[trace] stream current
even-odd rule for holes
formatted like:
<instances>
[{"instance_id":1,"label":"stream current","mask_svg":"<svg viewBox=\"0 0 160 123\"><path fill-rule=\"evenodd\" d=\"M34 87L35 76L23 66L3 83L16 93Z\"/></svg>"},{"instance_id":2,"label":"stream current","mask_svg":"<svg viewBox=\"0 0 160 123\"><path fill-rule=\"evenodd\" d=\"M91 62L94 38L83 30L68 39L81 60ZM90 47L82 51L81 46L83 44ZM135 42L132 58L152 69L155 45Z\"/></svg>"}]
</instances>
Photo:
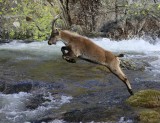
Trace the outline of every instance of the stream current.
<instances>
[{"instance_id":1,"label":"stream current","mask_svg":"<svg viewBox=\"0 0 160 123\"><path fill-rule=\"evenodd\" d=\"M113 75L101 69L95 65L81 60L74 64L68 63L62 59L62 54L60 50L63 45L60 41L57 45L49 46L46 41L40 42L27 42L14 40L14 41L7 43L1 43L0 46L0 115L0 123L55 123L78 122L97 122L120 123L132 123L137 122L136 118L136 114L130 106L126 104L125 100L130 96L124 84ZM117 54L121 53L125 54L125 58L135 60L137 65L140 61L148 65L147 66L144 71L136 70L123 70L131 82L134 92L145 89L160 89L160 39L157 39L154 43L146 41L142 39L138 39L124 40L119 42L104 38L91 39L98 45Z\"/></svg>"}]
</instances>

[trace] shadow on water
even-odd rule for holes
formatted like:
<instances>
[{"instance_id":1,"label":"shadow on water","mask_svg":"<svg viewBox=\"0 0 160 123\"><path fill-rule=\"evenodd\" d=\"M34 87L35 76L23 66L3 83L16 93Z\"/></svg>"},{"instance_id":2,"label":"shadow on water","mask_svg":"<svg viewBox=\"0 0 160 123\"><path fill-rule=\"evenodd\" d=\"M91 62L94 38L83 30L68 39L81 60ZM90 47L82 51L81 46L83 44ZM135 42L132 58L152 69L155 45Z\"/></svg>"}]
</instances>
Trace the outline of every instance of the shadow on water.
<instances>
[{"instance_id":1,"label":"shadow on water","mask_svg":"<svg viewBox=\"0 0 160 123\"><path fill-rule=\"evenodd\" d=\"M25 97L30 101L24 102L25 108L24 112L27 112L35 110L42 106L50 104L52 108L44 113L44 115L40 115L33 117L26 116L18 120L33 122L47 122L52 121L56 119L61 119L67 122L88 122L95 121L99 122L101 121L116 122L120 121L129 123L136 122L136 114L130 106L126 104L125 100L130 96L124 84L113 75L106 71L101 70L96 65L81 61L79 61L75 64L68 63L61 58L61 54L50 54L50 55L38 53L38 54L23 50L0 50L0 90L2 93L7 95L12 94L17 94L21 92L26 92L32 95L31 97ZM126 70L125 72L130 80L132 85L135 92L142 89L151 88L160 88L160 82L153 84L151 79L152 75L144 71L138 71ZM63 103L63 96L71 96L69 103ZM0 113L1 121L5 123L6 119L1 115L6 113L2 109ZM46 96L44 93L51 94ZM54 101L57 99L59 101ZM148 82L145 80L149 80ZM51 99L54 98L55 100ZM5 105L0 106L1 107Z\"/></svg>"}]
</instances>

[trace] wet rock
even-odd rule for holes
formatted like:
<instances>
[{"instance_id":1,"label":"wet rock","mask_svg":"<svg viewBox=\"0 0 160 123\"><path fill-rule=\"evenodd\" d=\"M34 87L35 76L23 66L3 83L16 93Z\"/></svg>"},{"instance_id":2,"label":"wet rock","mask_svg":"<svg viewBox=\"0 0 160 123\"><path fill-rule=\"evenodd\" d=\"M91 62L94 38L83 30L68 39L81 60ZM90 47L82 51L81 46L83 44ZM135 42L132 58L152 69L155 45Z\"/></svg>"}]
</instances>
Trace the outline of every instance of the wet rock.
<instances>
[{"instance_id":1,"label":"wet rock","mask_svg":"<svg viewBox=\"0 0 160 123\"><path fill-rule=\"evenodd\" d=\"M107 119L107 117L111 117L113 116L113 112L115 111L110 111L106 108L102 107L91 107L93 108L89 108L81 110L76 110L78 109L70 111L64 114L63 119L68 122L84 122L99 121L107 121L106 117Z\"/></svg>"},{"instance_id":2,"label":"wet rock","mask_svg":"<svg viewBox=\"0 0 160 123\"><path fill-rule=\"evenodd\" d=\"M61 123L61 120L57 120L62 118L61 117L59 113L58 115L57 114L53 115L48 115L37 119L31 122L36 123L50 123L48 122L55 123ZM65 121L65 123L66 123L66 122Z\"/></svg>"},{"instance_id":3,"label":"wet rock","mask_svg":"<svg viewBox=\"0 0 160 123\"><path fill-rule=\"evenodd\" d=\"M125 59L126 60L122 59L121 58L121 62L120 66L125 69L130 70L136 70L136 65L133 61Z\"/></svg>"},{"instance_id":4,"label":"wet rock","mask_svg":"<svg viewBox=\"0 0 160 123\"><path fill-rule=\"evenodd\" d=\"M14 82L15 81L8 82L5 84L1 82L0 85L0 92L2 89L5 94L10 94L22 92L29 92L35 90L44 89L48 90L52 90L54 89L56 91L63 90L64 86L64 84L55 82L51 83L47 82L46 83L42 81L23 80L24 81Z\"/></svg>"},{"instance_id":5,"label":"wet rock","mask_svg":"<svg viewBox=\"0 0 160 123\"><path fill-rule=\"evenodd\" d=\"M84 116L82 113L82 111L78 110L74 110L70 112L68 112L65 114L64 115L64 120L72 122L80 122Z\"/></svg>"},{"instance_id":6,"label":"wet rock","mask_svg":"<svg viewBox=\"0 0 160 123\"><path fill-rule=\"evenodd\" d=\"M21 92L29 92L32 88L32 83L26 82L21 82L19 83L12 83L14 84L10 83L6 83L6 84L5 88L4 93L9 94L11 94Z\"/></svg>"},{"instance_id":7,"label":"wet rock","mask_svg":"<svg viewBox=\"0 0 160 123\"><path fill-rule=\"evenodd\" d=\"M130 59L121 59L121 61L120 65L122 69L129 70L135 70L144 71L147 66L148 68L149 64L148 63L141 61L137 62L135 59L135 61ZM107 67L101 66L97 66L95 67L91 70L95 70L93 71L98 70L108 72L110 72L109 69L105 68Z\"/></svg>"},{"instance_id":8,"label":"wet rock","mask_svg":"<svg viewBox=\"0 0 160 123\"><path fill-rule=\"evenodd\" d=\"M153 110L143 110L145 111L141 111L139 115L139 120L144 123L159 123L160 119L160 113L157 112Z\"/></svg>"},{"instance_id":9,"label":"wet rock","mask_svg":"<svg viewBox=\"0 0 160 123\"><path fill-rule=\"evenodd\" d=\"M133 58L130 59L126 58L120 58L121 62L120 65L123 69L128 70L145 71L143 70L146 70L147 68L151 68L153 66L149 63L155 61L159 58L152 56L154 57L149 57L147 56L142 58L141 57Z\"/></svg>"},{"instance_id":10,"label":"wet rock","mask_svg":"<svg viewBox=\"0 0 160 123\"><path fill-rule=\"evenodd\" d=\"M139 121L143 123L159 123L160 119L160 91L157 90L153 90L149 89L147 90L143 90L136 93L134 93L136 94L132 96L126 101L131 105L137 107L136 109L135 107L136 112L138 112L137 116ZM140 107L142 108L139 108Z\"/></svg>"},{"instance_id":11,"label":"wet rock","mask_svg":"<svg viewBox=\"0 0 160 123\"><path fill-rule=\"evenodd\" d=\"M0 39L0 44L7 43L9 43L13 40L5 39Z\"/></svg>"},{"instance_id":12,"label":"wet rock","mask_svg":"<svg viewBox=\"0 0 160 123\"><path fill-rule=\"evenodd\" d=\"M127 101L130 105L138 107L153 108L160 107L160 91L156 90L153 90L149 89L147 90L143 90L136 93L135 94L135 95L130 97Z\"/></svg>"},{"instance_id":13,"label":"wet rock","mask_svg":"<svg viewBox=\"0 0 160 123\"><path fill-rule=\"evenodd\" d=\"M120 65L123 69L130 70L137 70L144 71L145 69L148 65L146 62L140 61L137 63L136 61L129 59L121 59L121 61Z\"/></svg>"},{"instance_id":14,"label":"wet rock","mask_svg":"<svg viewBox=\"0 0 160 123\"><path fill-rule=\"evenodd\" d=\"M5 89L5 82L4 81L0 81L0 92L3 92Z\"/></svg>"},{"instance_id":15,"label":"wet rock","mask_svg":"<svg viewBox=\"0 0 160 123\"><path fill-rule=\"evenodd\" d=\"M51 117L43 117L45 118L41 118L35 121L32 122L36 123L47 123L53 120L55 120Z\"/></svg>"},{"instance_id":16,"label":"wet rock","mask_svg":"<svg viewBox=\"0 0 160 123\"><path fill-rule=\"evenodd\" d=\"M59 90L64 89L64 84L60 83L61 82L57 83L58 82L51 83L47 83L39 81L33 81L32 84L32 88L36 88L34 89L39 88L44 88L50 90L56 89Z\"/></svg>"},{"instance_id":17,"label":"wet rock","mask_svg":"<svg viewBox=\"0 0 160 123\"><path fill-rule=\"evenodd\" d=\"M43 95L35 95L37 96L33 96L31 100L30 98L30 101L26 104L26 108L29 109L33 110L34 109L38 108L40 105L46 101L43 97Z\"/></svg>"}]
</instances>

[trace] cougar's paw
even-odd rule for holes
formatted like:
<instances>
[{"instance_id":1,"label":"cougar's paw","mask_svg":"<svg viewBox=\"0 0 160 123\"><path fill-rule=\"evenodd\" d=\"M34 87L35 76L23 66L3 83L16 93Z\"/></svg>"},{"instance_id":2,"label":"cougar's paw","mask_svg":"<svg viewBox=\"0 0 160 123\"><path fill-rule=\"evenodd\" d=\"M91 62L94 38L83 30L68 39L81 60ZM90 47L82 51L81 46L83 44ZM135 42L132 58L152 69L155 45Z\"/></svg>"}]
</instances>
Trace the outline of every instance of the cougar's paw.
<instances>
[{"instance_id":1,"label":"cougar's paw","mask_svg":"<svg viewBox=\"0 0 160 123\"><path fill-rule=\"evenodd\" d=\"M71 63L76 63L76 60L72 58L69 56L62 55L62 58L68 62Z\"/></svg>"},{"instance_id":2,"label":"cougar's paw","mask_svg":"<svg viewBox=\"0 0 160 123\"><path fill-rule=\"evenodd\" d=\"M69 56L63 55L62 54L62 58L65 60L69 60L71 58Z\"/></svg>"}]
</instances>

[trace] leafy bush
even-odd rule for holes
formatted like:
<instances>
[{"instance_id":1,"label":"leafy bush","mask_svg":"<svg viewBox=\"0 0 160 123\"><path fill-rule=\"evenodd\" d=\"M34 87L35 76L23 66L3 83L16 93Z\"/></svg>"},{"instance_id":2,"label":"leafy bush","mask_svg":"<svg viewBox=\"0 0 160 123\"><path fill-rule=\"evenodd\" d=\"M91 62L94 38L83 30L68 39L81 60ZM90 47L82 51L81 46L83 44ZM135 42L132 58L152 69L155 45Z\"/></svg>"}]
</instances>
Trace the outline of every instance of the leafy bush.
<instances>
[{"instance_id":1,"label":"leafy bush","mask_svg":"<svg viewBox=\"0 0 160 123\"><path fill-rule=\"evenodd\" d=\"M3 7L1 8L0 15L2 15L3 20L3 24L2 28L4 33L4 37L3 35L2 38L21 39L41 40L46 40L50 34L51 28L51 22L53 18L53 15L57 13L54 12L57 11L57 7L54 7L50 5L47 1L37 0L36 1L22 0L16 1L18 0L9 1L11 0L7 0L3 3ZM15 26L13 23L15 22L20 23L20 26ZM6 33L10 34L8 35L10 36L6 37Z\"/></svg>"}]
</instances>

